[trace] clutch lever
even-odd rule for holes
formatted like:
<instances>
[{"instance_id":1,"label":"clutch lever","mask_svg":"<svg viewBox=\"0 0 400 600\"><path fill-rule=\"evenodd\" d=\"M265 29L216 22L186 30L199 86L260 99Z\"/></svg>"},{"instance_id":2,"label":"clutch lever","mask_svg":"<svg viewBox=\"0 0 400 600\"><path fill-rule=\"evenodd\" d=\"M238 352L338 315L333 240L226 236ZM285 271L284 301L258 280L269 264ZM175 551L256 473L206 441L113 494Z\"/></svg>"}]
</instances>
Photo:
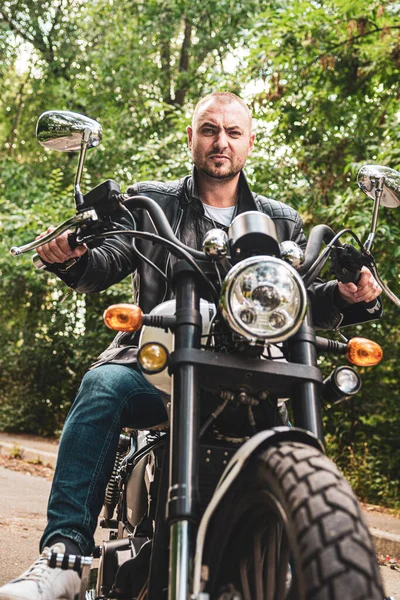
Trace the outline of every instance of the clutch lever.
<instances>
[{"instance_id":1,"label":"clutch lever","mask_svg":"<svg viewBox=\"0 0 400 600\"><path fill-rule=\"evenodd\" d=\"M39 239L22 246L15 246L10 249L10 253L14 256L17 256L35 249L51 241L63 233L67 231L72 227L76 227L86 223L88 223L99 220L96 210L90 209L89 210L78 213L69 219L65 221L53 231L47 234ZM79 244L76 242L75 248Z\"/></svg>"}]
</instances>

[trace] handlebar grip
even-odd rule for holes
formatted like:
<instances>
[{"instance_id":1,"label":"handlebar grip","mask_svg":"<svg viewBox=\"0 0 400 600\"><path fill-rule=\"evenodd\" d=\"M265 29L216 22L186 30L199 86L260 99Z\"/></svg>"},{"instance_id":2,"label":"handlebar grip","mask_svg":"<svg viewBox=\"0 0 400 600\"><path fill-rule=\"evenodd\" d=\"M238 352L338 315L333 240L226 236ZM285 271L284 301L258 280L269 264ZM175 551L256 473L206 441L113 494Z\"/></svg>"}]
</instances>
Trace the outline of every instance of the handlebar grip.
<instances>
[{"instance_id":1,"label":"handlebar grip","mask_svg":"<svg viewBox=\"0 0 400 600\"><path fill-rule=\"evenodd\" d=\"M32 258L32 261L35 267L36 268L40 270L45 270L48 266L45 264L37 253L35 253ZM74 250L79 244L77 243L76 232L72 232L68 234L68 243L72 250Z\"/></svg>"},{"instance_id":2,"label":"handlebar grip","mask_svg":"<svg viewBox=\"0 0 400 600\"><path fill-rule=\"evenodd\" d=\"M75 231L68 234L68 243L71 249L72 250L73 250L78 247L76 232Z\"/></svg>"},{"instance_id":3,"label":"handlebar grip","mask_svg":"<svg viewBox=\"0 0 400 600\"><path fill-rule=\"evenodd\" d=\"M359 283L361 276L360 270L356 270L352 271L348 270L345 277L338 277L338 279L344 283L354 283L356 286ZM368 310L374 309L378 305L378 300L377 298L369 302L360 302L359 305Z\"/></svg>"},{"instance_id":4,"label":"handlebar grip","mask_svg":"<svg viewBox=\"0 0 400 600\"><path fill-rule=\"evenodd\" d=\"M46 265L45 265L40 257L36 252L32 257L32 261L35 268L40 269L38 270L46 269Z\"/></svg>"}]
</instances>

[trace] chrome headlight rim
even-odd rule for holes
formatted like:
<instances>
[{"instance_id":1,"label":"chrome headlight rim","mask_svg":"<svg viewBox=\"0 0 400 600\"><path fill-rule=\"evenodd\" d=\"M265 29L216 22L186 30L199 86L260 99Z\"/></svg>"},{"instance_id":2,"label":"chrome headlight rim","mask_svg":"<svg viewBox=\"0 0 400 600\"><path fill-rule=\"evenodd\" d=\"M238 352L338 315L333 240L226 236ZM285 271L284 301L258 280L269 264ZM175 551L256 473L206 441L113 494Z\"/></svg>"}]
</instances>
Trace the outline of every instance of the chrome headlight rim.
<instances>
[{"instance_id":1,"label":"chrome headlight rim","mask_svg":"<svg viewBox=\"0 0 400 600\"><path fill-rule=\"evenodd\" d=\"M306 314L307 308L307 293L302 279L297 270L281 259L271 256L254 256L247 258L233 266L226 276L222 288L220 300L220 305L223 316L233 331L234 331L252 343L259 341L273 344L283 342L296 333L300 327ZM239 275L250 267L260 265L265 263L286 269L296 284L299 295L299 307L297 317L283 332L279 332L275 335L256 335L243 323L239 323L232 308L231 309L230 302L232 289Z\"/></svg>"}]
</instances>

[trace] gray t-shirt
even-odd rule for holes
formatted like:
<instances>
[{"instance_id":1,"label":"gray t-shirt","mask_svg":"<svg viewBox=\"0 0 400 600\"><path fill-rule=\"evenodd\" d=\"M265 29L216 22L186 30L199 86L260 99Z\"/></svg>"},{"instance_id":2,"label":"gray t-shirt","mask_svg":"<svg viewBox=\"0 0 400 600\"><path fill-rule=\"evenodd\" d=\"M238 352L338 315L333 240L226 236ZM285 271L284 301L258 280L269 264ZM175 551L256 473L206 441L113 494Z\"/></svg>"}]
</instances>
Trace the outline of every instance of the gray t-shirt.
<instances>
[{"instance_id":1,"label":"gray t-shirt","mask_svg":"<svg viewBox=\"0 0 400 600\"><path fill-rule=\"evenodd\" d=\"M205 215L210 219L222 225L229 226L231 223L235 210L236 206L234 205L224 208L216 207L208 205L209 204L202 203L204 208Z\"/></svg>"}]
</instances>

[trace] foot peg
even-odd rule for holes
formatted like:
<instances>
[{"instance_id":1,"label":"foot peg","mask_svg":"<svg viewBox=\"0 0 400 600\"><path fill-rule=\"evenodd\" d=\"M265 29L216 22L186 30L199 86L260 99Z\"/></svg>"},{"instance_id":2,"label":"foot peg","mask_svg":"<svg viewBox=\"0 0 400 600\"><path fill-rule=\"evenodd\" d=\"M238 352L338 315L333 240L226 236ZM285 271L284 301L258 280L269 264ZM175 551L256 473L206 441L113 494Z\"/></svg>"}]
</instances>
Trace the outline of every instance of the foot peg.
<instances>
[{"instance_id":1,"label":"foot peg","mask_svg":"<svg viewBox=\"0 0 400 600\"><path fill-rule=\"evenodd\" d=\"M90 570L91 565L93 560L93 556L82 556L65 553L60 553L49 551L47 559L49 567L54 568L59 568L63 570L73 570L77 572L81 579L81 584L79 596L79 600L85 600L85 595L87 590Z\"/></svg>"}]
</instances>

